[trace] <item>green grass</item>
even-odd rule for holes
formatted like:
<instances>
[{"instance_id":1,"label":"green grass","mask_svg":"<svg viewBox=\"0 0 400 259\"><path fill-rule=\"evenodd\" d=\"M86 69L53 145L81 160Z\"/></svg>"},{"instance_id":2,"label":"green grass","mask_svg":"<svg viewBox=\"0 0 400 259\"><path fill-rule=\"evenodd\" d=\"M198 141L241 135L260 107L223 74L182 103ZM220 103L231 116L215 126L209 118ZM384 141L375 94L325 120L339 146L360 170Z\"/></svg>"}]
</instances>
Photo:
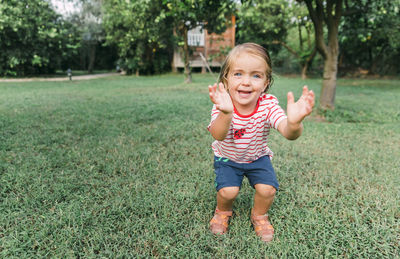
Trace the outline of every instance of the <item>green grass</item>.
<instances>
[{"instance_id":1,"label":"green grass","mask_svg":"<svg viewBox=\"0 0 400 259\"><path fill-rule=\"evenodd\" d=\"M67 72L68 71L58 70L51 74L36 75L16 76L10 76L0 77L0 79L15 79L34 78L52 78L63 77L67 77ZM116 71L114 70L96 70L91 74L89 74L87 70L72 70L72 76L92 75L99 74L108 73L112 73Z\"/></svg>"},{"instance_id":2,"label":"green grass","mask_svg":"<svg viewBox=\"0 0 400 259\"><path fill-rule=\"evenodd\" d=\"M207 85L213 82L212 76L195 75L193 84L184 86L182 75L167 75L156 77L118 77L86 81L10 83L0 83L0 258L50 257L117 258L122 257L221 258L278 258L282 257L305 258L400 258L400 162L400 80L340 80L337 87L336 110L325 114L326 120L321 121L317 112L305 122L304 136L293 142L287 141L276 132L272 133L270 147L276 153L273 162L281 187L270 212L270 217L276 231L275 241L267 245L263 243L254 235L249 218L254 191L246 181L235 203L229 232L223 236L214 236L208 232L208 224L216 204L212 163L211 137L206 128L209 122L211 105L207 92ZM305 82L319 95L321 80L312 79L304 82L299 79L278 77L272 90L285 108L287 91L294 91L297 99Z\"/></svg>"}]
</instances>

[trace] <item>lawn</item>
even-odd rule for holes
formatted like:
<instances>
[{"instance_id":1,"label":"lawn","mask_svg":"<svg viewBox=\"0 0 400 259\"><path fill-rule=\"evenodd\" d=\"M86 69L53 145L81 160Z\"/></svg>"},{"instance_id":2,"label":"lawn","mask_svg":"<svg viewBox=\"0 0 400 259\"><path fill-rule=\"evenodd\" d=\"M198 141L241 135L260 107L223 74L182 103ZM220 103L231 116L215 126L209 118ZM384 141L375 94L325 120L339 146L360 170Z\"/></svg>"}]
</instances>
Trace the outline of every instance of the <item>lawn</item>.
<instances>
[{"instance_id":1,"label":"lawn","mask_svg":"<svg viewBox=\"0 0 400 259\"><path fill-rule=\"evenodd\" d=\"M0 78L1 79L21 79L34 78L32 79L39 78L49 78L68 77L67 72L67 70L58 70L51 74L33 75L28 75L15 77L11 76L7 76ZM112 73L117 71L114 70L96 70L89 74L87 70L72 70L71 72L73 77L76 76L91 75L107 73Z\"/></svg>"},{"instance_id":2,"label":"lawn","mask_svg":"<svg viewBox=\"0 0 400 259\"><path fill-rule=\"evenodd\" d=\"M336 98L336 110L322 115L315 112L306 120L304 134L296 141L287 141L275 131L270 138L270 147L275 153L273 162L281 187L270 212L270 217L276 231L275 240L266 246L253 233L249 217L254 192L246 180L235 204L229 232L223 236L213 236L207 229L216 204L212 163L211 137L205 127L209 124L211 104L206 86L214 81L209 75L194 75L194 84L184 85L182 75L164 75L151 77L114 77L85 81L10 83L0 83L0 258L74 257L89 258L151 257L192 258L273 258L287 257L298 258L400 258L400 248L400 80L339 80ZM297 99L305 82L319 96L321 80L277 77L271 91L286 107L286 93L293 90Z\"/></svg>"}]
</instances>

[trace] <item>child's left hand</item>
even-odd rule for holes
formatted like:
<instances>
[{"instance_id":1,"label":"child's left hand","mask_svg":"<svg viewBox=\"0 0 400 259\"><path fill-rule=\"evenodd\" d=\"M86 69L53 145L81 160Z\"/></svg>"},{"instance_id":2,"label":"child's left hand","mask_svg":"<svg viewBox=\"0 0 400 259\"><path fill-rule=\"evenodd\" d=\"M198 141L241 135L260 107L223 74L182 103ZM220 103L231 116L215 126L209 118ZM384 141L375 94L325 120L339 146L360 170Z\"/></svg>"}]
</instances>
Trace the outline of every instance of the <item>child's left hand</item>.
<instances>
[{"instance_id":1,"label":"child's left hand","mask_svg":"<svg viewBox=\"0 0 400 259\"><path fill-rule=\"evenodd\" d=\"M315 96L313 91L312 90L308 90L308 86L304 86L302 95L297 102L294 102L294 96L292 92L287 93L287 117L288 123L296 124L300 124L304 118L310 114L311 113L315 103Z\"/></svg>"}]
</instances>

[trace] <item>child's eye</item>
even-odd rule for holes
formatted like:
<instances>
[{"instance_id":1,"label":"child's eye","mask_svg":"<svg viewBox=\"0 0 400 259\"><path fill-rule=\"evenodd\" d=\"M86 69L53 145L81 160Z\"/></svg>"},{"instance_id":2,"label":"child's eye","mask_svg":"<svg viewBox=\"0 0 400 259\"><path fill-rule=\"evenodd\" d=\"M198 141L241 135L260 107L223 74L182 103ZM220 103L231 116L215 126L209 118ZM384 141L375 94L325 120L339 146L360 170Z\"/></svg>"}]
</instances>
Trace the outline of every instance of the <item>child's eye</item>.
<instances>
[{"instance_id":1,"label":"child's eye","mask_svg":"<svg viewBox=\"0 0 400 259\"><path fill-rule=\"evenodd\" d=\"M257 74L253 75L254 78L261 78L261 75Z\"/></svg>"},{"instance_id":2,"label":"child's eye","mask_svg":"<svg viewBox=\"0 0 400 259\"><path fill-rule=\"evenodd\" d=\"M234 76L241 76L241 73L240 72L236 72L235 74L234 72Z\"/></svg>"}]
</instances>

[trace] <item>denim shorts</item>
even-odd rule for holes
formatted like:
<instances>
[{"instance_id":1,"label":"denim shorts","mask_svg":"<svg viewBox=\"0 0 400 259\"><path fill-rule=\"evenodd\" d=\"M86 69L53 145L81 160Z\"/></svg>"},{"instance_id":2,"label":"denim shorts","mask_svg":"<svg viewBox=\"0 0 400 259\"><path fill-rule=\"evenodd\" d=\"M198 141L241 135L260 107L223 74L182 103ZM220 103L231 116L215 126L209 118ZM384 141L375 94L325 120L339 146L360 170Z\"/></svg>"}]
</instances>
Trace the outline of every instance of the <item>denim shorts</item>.
<instances>
[{"instance_id":1,"label":"denim shorts","mask_svg":"<svg viewBox=\"0 0 400 259\"><path fill-rule=\"evenodd\" d=\"M279 186L276 175L271 163L269 156L264 156L250 163L237 163L225 158L218 157L214 156L214 167L216 176L215 181L215 186L217 191L225 187L241 187L244 175L248 178L250 184L254 189L254 185L259 184L264 184L273 186L277 191L279 188Z\"/></svg>"}]
</instances>

